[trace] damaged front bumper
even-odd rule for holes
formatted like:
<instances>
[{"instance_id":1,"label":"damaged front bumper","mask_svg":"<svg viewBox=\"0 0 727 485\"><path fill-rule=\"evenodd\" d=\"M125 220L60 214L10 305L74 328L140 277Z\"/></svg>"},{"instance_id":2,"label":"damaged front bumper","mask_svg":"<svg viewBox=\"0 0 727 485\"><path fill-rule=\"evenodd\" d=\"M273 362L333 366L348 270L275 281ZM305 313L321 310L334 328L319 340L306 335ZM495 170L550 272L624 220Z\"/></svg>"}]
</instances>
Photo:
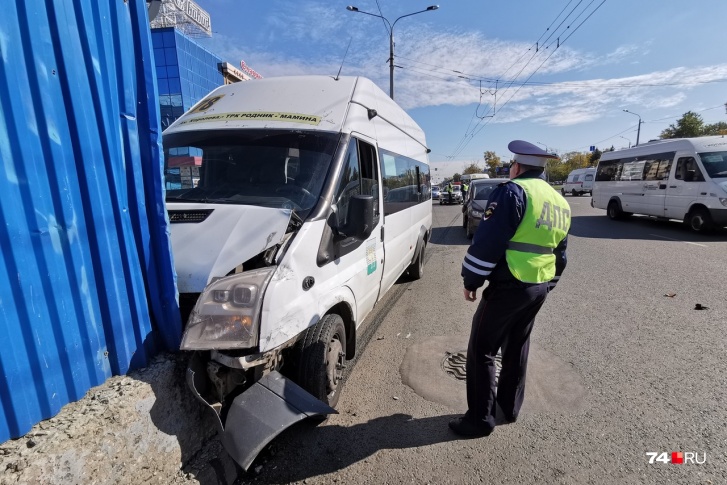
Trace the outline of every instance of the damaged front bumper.
<instances>
[{"instance_id":1,"label":"damaged front bumper","mask_svg":"<svg viewBox=\"0 0 727 485\"><path fill-rule=\"evenodd\" d=\"M187 371L187 382L197 398L215 413L217 426L224 447L233 459L246 471L263 448L279 434L293 424L306 418L337 413L334 409L311 395L299 386L275 370L267 373L235 398L230 405L224 407L219 403L210 403L203 397L212 395L211 383L206 373L206 362L197 351L191 358Z\"/></svg>"}]
</instances>

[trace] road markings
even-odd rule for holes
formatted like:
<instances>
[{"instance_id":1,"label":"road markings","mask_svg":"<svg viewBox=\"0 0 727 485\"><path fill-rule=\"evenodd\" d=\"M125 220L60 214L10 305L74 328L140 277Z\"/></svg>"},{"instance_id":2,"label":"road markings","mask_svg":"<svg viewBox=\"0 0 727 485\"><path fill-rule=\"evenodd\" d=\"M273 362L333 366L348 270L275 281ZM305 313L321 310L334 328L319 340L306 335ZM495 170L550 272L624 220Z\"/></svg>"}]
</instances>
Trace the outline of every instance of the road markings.
<instances>
[{"instance_id":1,"label":"road markings","mask_svg":"<svg viewBox=\"0 0 727 485\"><path fill-rule=\"evenodd\" d=\"M658 237L664 239L678 242L682 242L686 244L689 244L707 248L708 246L702 244L686 241L679 240L656 234L650 234L651 236Z\"/></svg>"}]
</instances>

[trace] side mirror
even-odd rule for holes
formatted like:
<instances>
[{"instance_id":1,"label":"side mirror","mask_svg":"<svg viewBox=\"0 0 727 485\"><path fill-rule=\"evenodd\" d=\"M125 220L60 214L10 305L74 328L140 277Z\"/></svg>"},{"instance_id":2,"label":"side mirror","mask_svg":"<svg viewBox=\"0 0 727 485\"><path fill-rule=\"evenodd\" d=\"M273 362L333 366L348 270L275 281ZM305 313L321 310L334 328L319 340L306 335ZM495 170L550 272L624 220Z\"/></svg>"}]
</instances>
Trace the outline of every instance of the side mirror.
<instances>
[{"instance_id":1,"label":"side mirror","mask_svg":"<svg viewBox=\"0 0 727 485\"><path fill-rule=\"evenodd\" d=\"M353 195L349 201L346 224L337 228L338 235L343 238L352 237L358 240L364 240L369 237L373 230L374 222L374 197L370 195Z\"/></svg>"}]
</instances>

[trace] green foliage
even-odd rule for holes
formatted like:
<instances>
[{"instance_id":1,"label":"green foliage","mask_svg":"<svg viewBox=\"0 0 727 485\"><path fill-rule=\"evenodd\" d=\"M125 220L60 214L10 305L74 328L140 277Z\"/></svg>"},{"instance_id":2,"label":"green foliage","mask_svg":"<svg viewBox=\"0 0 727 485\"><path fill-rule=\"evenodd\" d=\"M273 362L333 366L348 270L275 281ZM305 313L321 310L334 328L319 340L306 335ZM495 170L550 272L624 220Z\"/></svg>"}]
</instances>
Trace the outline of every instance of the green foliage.
<instances>
[{"instance_id":1,"label":"green foliage","mask_svg":"<svg viewBox=\"0 0 727 485\"><path fill-rule=\"evenodd\" d=\"M678 138L697 137L702 135L704 130L704 123L702 117L698 114L691 111L688 111L674 124L669 125L669 127L662 131L660 135L661 139Z\"/></svg>"},{"instance_id":2,"label":"green foliage","mask_svg":"<svg viewBox=\"0 0 727 485\"><path fill-rule=\"evenodd\" d=\"M461 174L459 173L454 173L452 181L455 182L460 182L461 180Z\"/></svg>"},{"instance_id":3,"label":"green foliage","mask_svg":"<svg viewBox=\"0 0 727 485\"><path fill-rule=\"evenodd\" d=\"M571 171L577 169L592 166L591 160L592 154L585 152L568 152L559 160L549 160L546 166L546 172L550 181L558 181L565 180Z\"/></svg>"},{"instance_id":4,"label":"green foliage","mask_svg":"<svg viewBox=\"0 0 727 485\"><path fill-rule=\"evenodd\" d=\"M727 122L719 122L711 124L704 124L702 117L698 114L688 110L675 124L672 124L660 133L660 138L664 139L673 138L683 138L705 136L727 134Z\"/></svg>"},{"instance_id":5,"label":"green foliage","mask_svg":"<svg viewBox=\"0 0 727 485\"><path fill-rule=\"evenodd\" d=\"M483 173L482 169L474 162L473 162L463 170L463 174L476 174Z\"/></svg>"},{"instance_id":6,"label":"green foliage","mask_svg":"<svg viewBox=\"0 0 727 485\"><path fill-rule=\"evenodd\" d=\"M589 161L591 166L596 166L601 157L602 153L597 147L590 155L590 159Z\"/></svg>"},{"instance_id":7,"label":"green foliage","mask_svg":"<svg viewBox=\"0 0 727 485\"><path fill-rule=\"evenodd\" d=\"M705 125L703 132L704 136L719 135L727 135L727 122L719 122L711 124Z\"/></svg>"},{"instance_id":8,"label":"green foliage","mask_svg":"<svg viewBox=\"0 0 727 485\"><path fill-rule=\"evenodd\" d=\"M495 151L484 151L484 158L486 165L488 168L487 172L492 178L496 177L496 168L502 164L500 157L496 155Z\"/></svg>"}]
</instances>

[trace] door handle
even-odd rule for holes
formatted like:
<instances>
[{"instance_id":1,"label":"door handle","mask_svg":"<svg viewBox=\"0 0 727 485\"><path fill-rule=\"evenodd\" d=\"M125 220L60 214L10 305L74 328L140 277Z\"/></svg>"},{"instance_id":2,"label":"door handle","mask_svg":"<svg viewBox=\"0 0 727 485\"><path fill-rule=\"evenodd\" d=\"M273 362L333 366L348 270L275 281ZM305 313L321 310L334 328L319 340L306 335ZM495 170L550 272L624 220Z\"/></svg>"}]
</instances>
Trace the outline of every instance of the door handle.
<instances>
[{"instance_id":1,"label":"door handle","mask_svg":"<svg viewBox=\"0 0 727 485\"><path fill-rule=\"evenodd\" d=\"M677 186L676 185L673 185L669 186L669 188L677 188Z\"/></svg>"},{"instance_id":2,"label":"door handle","mask_svg":"<svg viewBox=\"0 0 727 485\"><path fill-rule=\"evenodd\" d=\"M707 195L707 192L701 192L700 195Z\"/></svg>"},{"instance_id":3,"label":"door handle","mask_svg":"<svg viewBox=\"0 0 727 485\"><path fill-rule=\"evenodd\" d=\"M660 184L659 187L659 189L666 189L667 187L667 185L665 184Z\"/></svg>"}]
</instances>

